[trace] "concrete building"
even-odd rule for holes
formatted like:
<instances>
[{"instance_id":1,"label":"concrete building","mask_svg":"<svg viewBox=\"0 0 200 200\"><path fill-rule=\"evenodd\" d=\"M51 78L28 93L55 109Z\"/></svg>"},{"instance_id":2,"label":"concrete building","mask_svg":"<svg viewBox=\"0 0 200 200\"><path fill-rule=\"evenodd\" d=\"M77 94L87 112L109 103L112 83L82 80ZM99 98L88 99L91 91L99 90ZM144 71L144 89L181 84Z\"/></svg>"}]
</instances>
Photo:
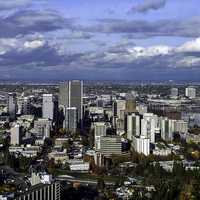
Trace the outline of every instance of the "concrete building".
<instances>
[{"instance_id":1,"label":"concrete building","mask_svg":"<svg viewBox=\"0 0 200 200\"><path fill-rule=\"evenodd\" d=\"M177 120L175 123L174 131L180 133L185 133L183 134L188 133L188 122L182 121L184 120Z\"/></svg>"},{"instance_id":2,"label":"concrete building","mask_svg":"<svg viewBox=\"0 0 200 200\"><path fill-rule=\"evenodd\" d=\"M48 158L50 159L54 159L54 162L57 163L61 162L63 164L67 162L68 162L69 158L69 155L68 157L67 152L65 148L63 151L52 151L52 152L48 154Z\"/></svg>"},{"instance_id":3,"label":"concrete building","mask_svg":"<svg viewBox=\"0 0 200 200\"><path fill-rule=\"evenodd\" d=\"M136 113L132 113L132 114L127 115L127 139L132 140L132 137L135 136L140 136L141 132L141 117L140 115Z\"/></svg>"},{"instance_id":4,"label":"concrete building","mask_svg":"<svg viewBox=\"0 0 200 200\"><path fill-rule=\"evenodd\" d=\"M14 120L16 117L17 107L16 94L14 93L9 93L8 96L8 106L7 104L9 116L11 120Z\"/></svg>"},{"instance_id":5,"label":"concrete building","mask_svg":"<svg viewBox=\"0 0 200 200\"><path fill-rule=\"evenodd\" d=\"M154 113L145 113L143 116L143 118L141 124L141 135L147 138L150 138L150 142L153 143L155 143L155 132L157 131L155 131L158 126L158 116L153 114Z\"/></svg>"},{"instance_id":6,"label":"concrete building","mask_svg":"<svg viewBox=\"0 0 200 200\"><path fill-rule=\"evenodd\" d=\"M170 96L173 98L177 98L179 94L178 88L171 88L171 92Z\"/></svg>"},{"instance_id":7,"label":"concrete building","mask_svg":"<svg viewBox=\"0 0 200 200\"><path fill-rule=\"evenodd\" d=\"M50 137L50 133L52 128L52 121L48 119L42 118L40 118L34 122L34 128L35 136L41 138L48 138Z\"/></svg>"},{"instance_id":8,"label":"concrete building","mask_svg":"<svg viewBox=\"0 0 200 200\"><path fill-rule=\"evenodd\" d=\"M65 113L64 111L65 117L65 118L63 126L66 130L71 131L74 133L74 131L75 133L77 129L78 117L78 112L76 107L65 107Z\"/></svg>"},{"instance_id":9,"label":"concrete building","mask_svg":"<svg viewBox=\"0 0 200 200\"><path fill-rule=\"evenodd\" d=\"M196 89L192 87L187 87L185 90L185 96L191 99L197 98L196 97Z\"/></svg>"},{"instance_id":10,"label":"concrete building","mask_svg":"<svg viewBox=\"0 0 200 200\"><path fill-rule=\"evenodd\" d=\"M11 146L9 147L9 151L11 154L18 155L19 153L24 157L30 158L32 157L36 157L41 151L42 150L40 146L34 146L28 145L26 146Z\"/></svg>"},{"instance_id":11,"label":"concrete building","mask_svg":"<svg viewBox=\"0 0 200 200\"><path fill-rule=\"evenodd\" d=\"M94 128L94 133L95 137L100 136L106 136L107 124L104 122L96 122L93 124Z\"/></svg>"},{"instance_id":12,"label":"concrete building","mask_svg":"<svg viewBox=\"0 0 200 200\"><path fill-rule=\"evenodd\" d=\"M52 120L54 119L54 106L53 95L51 94L43 94L43 98L42 111L42 117L45 118Z\"/></svg>"},{"instance_id":13,"label":"concrete building","mask_svg":"<svg viewBox=\"0 0 200 200\"><path fill-rule=\"evenodd\" d=\"M113 112L114 116L120 118L120 119L124 119L124 115L123 115L125 111L126 107L126 101L124 100L117 100L113 102Z\"/></svg>"},{"instance_id":14,"label":"concrete building","mask_svg":"<svg viewBox=\"0 0 200 200\"><path fill-rule=\"evenodd\" d=\"M83 110L82 112L83 106L83 98L82 100L83 94L83 81L75 80L71 80L73 81L68 81L61 85L60 84L59 93L59 105L63 107L76 107L77 111L77 116L78 122L80 125L83 117Z\"/></svg>"},{"instance_id":15,"label":"concrete building","mask_svg":"<svg viewBox=\"0 0 200 200\"><path fill-rule=\"evenodd\" d=\"M19 195L14 199L19 200L53 200L60 200L61 198L61 192L60 183L55 181L48 184L46 184L40 183L30 187L29 190L20 195Z\"/></svg>"},{"instance_id":16,"label":"concrete building","mask_svg":"<svg viewBox=\"0 0 200 200\"><path fill-rule=\"evenodd\" d=\"M139 137L133 137L133 140L132 145L135 151L139 153L143 154L147 156L150 154L150 139L148 138L143 137L145 136L141 136Z\"/></svg>"},{"instance_id":17,"label":"concrete building","mask_svg":"<svg viewBox=\"0 0 200 200\"><path fill-rule=\"evenodd\" d=\"M174 120L166 118L161 117L160 119L160 123L161 137L162 139L168 141L172 141L173 139L174 132L175 133L182 133L184 134L188 132L188 122L186 122L182 120Z\"/></svg>"},{"instance_id":18,"label":"concrete building","mask_svg":"<svg viewBox=\"0 0 200 200\"><path fill-rule=\"evenodd\" d=\"M129 99L126 99L126 104L125 109L126 113L131 113L136 112L136 103L135 99L131 98L127 98Z\"/></svg>"},{"instance_id":19,"label":"concrete building","mask_svg":"<svg viewBox=\"0 0 200 200\"><path fill-rule=\"evenodd\" d=\"M23 131L22 133L22 128L19 124L15 124L11 127L10 132L10 144L13 145L20 145L22 142L22 137Z\"/></svg>"},{"instance_id":20,"label":"concrete building","mask_svg":"<svg viewBox=\"0 0 200 200\"><path fill-rule=\"evenodd\" d=\"M95 145L95 149L98 150L100 149L100 137L105 136L106 136L106 134L107 126L105 122L96 122L93 124L94 130L94 134L95 138L94 136Z\"/></svg>"},{"instance_id":21,"label":"concrete building","mask_svg":"<svg viewBox=\"0 0 200 200\"><path fill-rule=\"evenodd\" d=\"M173 120L169 120L169 119L165 117L161 117L163 118L160 118L160 126L161 134L161 138L166 141L172 141L173 139L174 125Z\"/></svg>"},{"instance_id":22,"label":"concrete building","mask_svg":"<svg viewBox=\"0 0 200 200\"><path fill-rule=\"evenodd\" d=\"M136 106L136 109L139 114L143 115L143 114L148 112L148 108L147 105L141 104L140 104Z\"/></svg>"},{"instance_id":23,"label":"concrete building","mask_svg":"<svg viewBox=\"0 0 200 200\"><path fill-rule=\"evenodd\" d=\"M17 114L26 115L30 115L31 113L31 101L30 97L19 97L17 101L17 103L18 109Z\"/></svg>"},{"instance_id":24,"label":"concrete building","mask_svg":"<svg viewBox=\"0 0 200 200\"><path fill-rule=\"evenodd\" d=\"M120 155L122 152L122 147L121 138L118 136L104 136L100 137L100 149L98 151L102 154L106 156L115 155Z\"/></svg>"},{"instance_id":25,"label":"concrete building","mask_svg":"<svg viewBox=\"0 0 200 200\"><path fill-rule=\"evenodd\" d=\"M89 162L85 162L82 160L71 160L69 163L69 167L71 171L77 171L88 172L90 168L90 166Z\"/></svg>"}]
</instances>

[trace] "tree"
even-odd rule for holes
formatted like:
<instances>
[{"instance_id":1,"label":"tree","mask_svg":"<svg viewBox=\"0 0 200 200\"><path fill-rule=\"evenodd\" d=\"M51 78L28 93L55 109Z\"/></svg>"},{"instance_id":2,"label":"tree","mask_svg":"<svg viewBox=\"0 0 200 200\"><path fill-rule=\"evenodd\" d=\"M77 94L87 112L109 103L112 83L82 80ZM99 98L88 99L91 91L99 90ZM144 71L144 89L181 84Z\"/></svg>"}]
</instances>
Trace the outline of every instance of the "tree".
<instances>
[{"instance_id":1,"label":"tree","mask_svg":"<svg viewBox=\"0 0 200 200\"><path fill-rule=\"evenodd\" d=\"M99 177L101 178L98 178L97 183L97 189L101 191L103 191L105 187L105 183L103 179L104 178Z\"/></svg>"}]
</instances>

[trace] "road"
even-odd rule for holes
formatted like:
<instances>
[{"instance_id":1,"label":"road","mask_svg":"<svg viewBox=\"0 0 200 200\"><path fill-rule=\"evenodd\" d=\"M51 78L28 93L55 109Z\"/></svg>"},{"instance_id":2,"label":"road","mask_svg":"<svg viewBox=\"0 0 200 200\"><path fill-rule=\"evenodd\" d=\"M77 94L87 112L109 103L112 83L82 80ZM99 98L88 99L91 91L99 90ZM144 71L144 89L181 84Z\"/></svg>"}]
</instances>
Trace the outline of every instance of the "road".
<instances>
[{"instance_id":1,"label":"road","mask_svg":"<svg viewBox=\"0 0 200 200\"><path fill-rule=\"evenodd\" d=\"M61 181L67 181L72 183L77 182L81 183L79 184L88 185L97 185L98 181L96 180L85 180L81 179L66 175L60 175L62 176L58 176L57 175L56 180ZM110 185L111 186L115 184L114 182L105 181L106 186L107 185Z\"/></svg>"}]
</instances>

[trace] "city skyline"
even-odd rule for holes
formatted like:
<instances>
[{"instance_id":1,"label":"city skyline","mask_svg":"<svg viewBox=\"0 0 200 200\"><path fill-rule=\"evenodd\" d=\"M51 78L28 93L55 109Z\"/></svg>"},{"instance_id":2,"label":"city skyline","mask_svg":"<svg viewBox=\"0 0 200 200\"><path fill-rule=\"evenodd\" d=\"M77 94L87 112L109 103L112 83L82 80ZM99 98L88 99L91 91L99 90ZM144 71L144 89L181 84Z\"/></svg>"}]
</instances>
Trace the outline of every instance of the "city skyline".
<instances>
[{"instance_id":1,"label":"city skyline","mask_svg":"<svg viewBox=\"0 0 200 200\"><path fill-rule=\"evenodd\" d=\"M1 21L0 40L0 80L65 80L69 79L96 80L177 80L199 81L200 67L200 12L198 8L198 0L126 0L122 1L112 0L108 1L104 0L99 1L95 0L60 1L50 0L12 0L6 1L0 0Z\"/></svg>"}]
</instances>

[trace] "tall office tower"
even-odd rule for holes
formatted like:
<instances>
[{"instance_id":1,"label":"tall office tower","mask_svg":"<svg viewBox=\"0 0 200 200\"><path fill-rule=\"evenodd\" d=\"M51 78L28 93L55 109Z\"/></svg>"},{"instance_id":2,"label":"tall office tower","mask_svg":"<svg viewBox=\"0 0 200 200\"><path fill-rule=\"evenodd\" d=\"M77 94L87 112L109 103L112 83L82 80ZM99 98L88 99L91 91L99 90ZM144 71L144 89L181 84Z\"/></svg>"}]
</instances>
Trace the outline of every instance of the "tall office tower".
<instances>
[{"instance_id":1,"label":"tall office tower","mask_svg":"<svg viewBox=\"0 0 200 200\"><path fill-rule=\"evenodd\" d=\"M24 97L22 101L21 109L21 113L25 115L30 115L31 113L31 99L28 97Z\"/></svg>"},{"instance_id":2,"label":"tall office tower","mask_svg":"<svg viewBox=\"0 0 200 200\"><path fill-rule=\"evenodd\" d=\"M42 108L43 118L46 118L52 120L54 119L54 108L53 95L51 94L43 94L43 101Z\"/></svg>"},{"instance_id":3,"label":"tall office tower","mask_svg":"<svg viewBox=\"0 0 200 200\"><path fill-rule=\"evenodd\" d=\"M139 114L133 113L131 115L130 113L127 117L127 139L132 140L133 136L140 136L141 128L141 116Z\"/></svg>"},{"instance_id":4,"label":"tall office tower","mask_svg":"<svg viewBox=\"0 0 200 200\"><path fill-rule=\"evenodd\" d=\"M83 117L82 109L83 105L83 101L82 96L83 98L83 81L76 80L72 80L65 83L60 86L59 95L59 105L65 107L76 107L77 109L77 115L78 123L81 123L81 121Z\"/></svg>"},{"instance_id":5,"label":"tall office tower","mask_svg":"<svg viewBox=\"0 0 200 200\"><path fill-rule=\"evenodd\" d=\"M77 128L78 112L76 107L65 107L64 111L65 109L64 115L65 113L65 118L64 122L63 127L69 131L72 131L73 133L76 132Z\"/></svg>"},{"instance_id":6,"label":"tall office tower","mask_svg":"<svg viewBox=\"0 0 200 200\"><path fill-rule=\"evenodd\" d=\"M8 96L8 111L10 119L13 120L16 118L17 107L16 94L14 93L9 93Z\"/></svg>"},{"instance_id":7,"label":"tall office tower","mask_svg":"<svg viewBox=\"0 0 200 200\"><path fill-rule=\"evenodd\" d=\"M11 145L20 145L22 141L22 128L19 124L15 124L11 127L10 132L11 135L10 136L11 140L10 141Z\"/></svg>"},{"instance_id":8,"label":"tall office tower","mask_svg":"<svg viewBox=\"0 0 200 200\"><path fill-rule=\"evenodd\" d=\"M106 122L95 122L94 125L94 134L95 138L94 136L95 149L98 150L100 149L100 137L105 136L106 136L107 126L105 123Z\"/></svg>"},{"instance_id":9,"label":"tall office tower","mask_svg":"<svg viewBox=\"0 0 200 200\"><path fill-rule=\"evenodd\" d=\"M161 118L160 121L161 137L164 140L168 141L172 141L173 139L174 125L174 121L172 120L167 119L169 118Z\"/></svg>"},{"instance_id":10,"label":"tall office tower","mask_svg":"<svg viewBox=\"0 0 200 200\"><path fill-rule=\"evenodd\" d=\"M124 119L124 112L126 108L126 101L124 100L115 100L117 101L113 102L113 114L116 118L117 117L121 119Z\"/></svg>"},{"instance_id":11,"label":"tall office tower","mask_svg":"<svg viewBox=\"0 0 200 200\"><path fill-rule=\"evenodd\" d=\"M185 90L185 96L192 99L195 98L196 98L196 89L192 87L187 87Z\"/></svg>"},{"instance_id":12,"label":"tall office tower","mask_svg":"<svg viewBox=\"0 0 200 200\"><path fill-rule=\"evenodd\" d=\"M135 151L139 153L141 153L147 156L150 154L150 139L148 138L143 137L145 136L141 136L139 137L133 137L133 140L132 145Z\"/></svg>"},{"instance_id":13,"label":"tall office tower","mask_svg":"<svg viewBox=\"0 0 200 200\"><path fill-rule=\"evenodd\" d=\"M171 97L173 98L177 98L178 96L178 88L171 88Z\"/></svg>"},{"instance_id":14,"label":"tall office tower","mask_svg":"<svg viewBox=\"0 0 200 200\"><path fill-rule=\"evenodd\" d=\"M143 118L141 124L141 135L147 137L145 138L150 138L150 140L153 144L155 141L155 130L158 126L158 119L157 115L155 115L152 113L145 113L143 116Z\"/></svg>"}]
</instances>

